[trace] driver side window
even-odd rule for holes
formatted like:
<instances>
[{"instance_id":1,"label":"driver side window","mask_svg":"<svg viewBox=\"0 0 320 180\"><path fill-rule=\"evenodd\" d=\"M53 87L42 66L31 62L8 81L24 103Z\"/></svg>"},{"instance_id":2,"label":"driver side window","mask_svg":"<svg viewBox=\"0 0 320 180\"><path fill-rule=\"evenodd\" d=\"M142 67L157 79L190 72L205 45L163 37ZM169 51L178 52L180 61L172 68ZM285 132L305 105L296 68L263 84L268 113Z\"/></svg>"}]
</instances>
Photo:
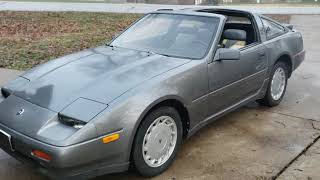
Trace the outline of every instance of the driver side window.
<instances>
[{"instance_id":1,"label":"driver side window","mask_svg":"<svg viewBox=\"0 0 320 180\"><path fill-rule=\"evenodd\" d=\"M244 15L242 16L238 15L236 16L228 15L227 18L227 22L226 22L220 43L220 46L224 48L238 49L242 49L244 48L252 45L258 41L255 29L253 24L250 18L249 18Z\"/></svg>"},{"instance_id":2,"label":"driver side window","mask_svg":"<svg viewBox=\"0 0 320 180\"><path fill-rule=\"evenodd\" d=\"M247 35L246 31L238 29L228 29L224 31L222 36L223 38L221 43L224 48L236 49L240 49L246 46L246 43Z\"/></svg>"}]
</instances>

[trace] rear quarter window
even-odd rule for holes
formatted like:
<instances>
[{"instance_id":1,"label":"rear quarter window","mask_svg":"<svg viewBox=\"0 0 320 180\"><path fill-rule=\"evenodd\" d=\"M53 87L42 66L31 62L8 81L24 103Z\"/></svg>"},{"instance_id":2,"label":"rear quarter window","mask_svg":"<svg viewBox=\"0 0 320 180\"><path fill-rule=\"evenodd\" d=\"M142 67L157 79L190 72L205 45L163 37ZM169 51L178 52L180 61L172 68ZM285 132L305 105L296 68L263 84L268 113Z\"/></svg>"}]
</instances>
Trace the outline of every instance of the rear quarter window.
<instances>
[{"instance_id":1,"label":"rear quarter window","mask_svg":"<svg viewBox=\"0 0 320 180\"><path fill-rule=\"evenodd\" d=\"M286 31L286 29L282 26L276 23L264 18L261 18L261 20L265 29L267 38L268 40L279 36L285 33Z\"/></svg>"}]
</instances>

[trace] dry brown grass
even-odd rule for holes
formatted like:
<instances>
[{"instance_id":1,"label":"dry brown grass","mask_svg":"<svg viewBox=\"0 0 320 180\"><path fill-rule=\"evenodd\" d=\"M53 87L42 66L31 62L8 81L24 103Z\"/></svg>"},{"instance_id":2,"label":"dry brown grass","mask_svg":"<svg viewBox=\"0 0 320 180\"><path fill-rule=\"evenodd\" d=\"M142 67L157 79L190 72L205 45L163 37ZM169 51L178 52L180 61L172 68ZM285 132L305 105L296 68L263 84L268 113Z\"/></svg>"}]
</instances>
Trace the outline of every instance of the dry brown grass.
<instances>
[{"instance_id":1,"label":"dry brown grass","mask_svg":"<svg viewBox=\"0 0 320 180\"><path fill-rule=\"evenodd\" d=\"M132 14L98 13L63 12L10 12L0 12L0 67L24 70L52 59L66 54L103 44L107 42L117 33L122 30L142 15Z\"/></svg>"}]
</instances>

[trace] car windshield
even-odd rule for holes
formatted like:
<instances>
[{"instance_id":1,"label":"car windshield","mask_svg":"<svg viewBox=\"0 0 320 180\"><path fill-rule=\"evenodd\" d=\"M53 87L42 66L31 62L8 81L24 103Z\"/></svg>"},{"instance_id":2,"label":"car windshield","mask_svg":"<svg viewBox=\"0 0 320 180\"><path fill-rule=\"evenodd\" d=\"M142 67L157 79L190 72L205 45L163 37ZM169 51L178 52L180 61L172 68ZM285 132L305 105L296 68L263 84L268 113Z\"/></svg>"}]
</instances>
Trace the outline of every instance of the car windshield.
<instances>
[{"instance_id":1,"label":"car windshield","mask_svg":"<svg viewBox=\"0 0 320 180\"><path fill-rule=\"evenodd\" d=\"M110 45L117 47L119 47L149 52L169 56L185 58L198 59L202 58L206 55L207 51L210 46L212 38L215 36L219 22L219 19L214 17L207 17L186 15L160 14L151 14L147 15L132 26L113 41Z\"/></svg>"}]
</instances>

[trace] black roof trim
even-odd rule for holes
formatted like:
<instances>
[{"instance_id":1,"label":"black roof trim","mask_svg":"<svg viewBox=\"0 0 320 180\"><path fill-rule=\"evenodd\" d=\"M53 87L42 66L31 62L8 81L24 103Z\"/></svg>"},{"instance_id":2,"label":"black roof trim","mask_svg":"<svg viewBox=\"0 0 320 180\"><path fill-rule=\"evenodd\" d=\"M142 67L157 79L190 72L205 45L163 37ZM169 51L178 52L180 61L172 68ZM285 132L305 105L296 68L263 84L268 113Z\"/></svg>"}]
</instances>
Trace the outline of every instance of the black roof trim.
<instances>
[{"instance_id":1,"label":"black roof trim","mask_svg":"<svg viewBox=\"0 0 320 180\"><path fill-rule=\"evenodd\" d=\"M174 11L174 9L168 9L170 8L166 9L158 9L155 11Z\"/></svg>"}]
</instances>

